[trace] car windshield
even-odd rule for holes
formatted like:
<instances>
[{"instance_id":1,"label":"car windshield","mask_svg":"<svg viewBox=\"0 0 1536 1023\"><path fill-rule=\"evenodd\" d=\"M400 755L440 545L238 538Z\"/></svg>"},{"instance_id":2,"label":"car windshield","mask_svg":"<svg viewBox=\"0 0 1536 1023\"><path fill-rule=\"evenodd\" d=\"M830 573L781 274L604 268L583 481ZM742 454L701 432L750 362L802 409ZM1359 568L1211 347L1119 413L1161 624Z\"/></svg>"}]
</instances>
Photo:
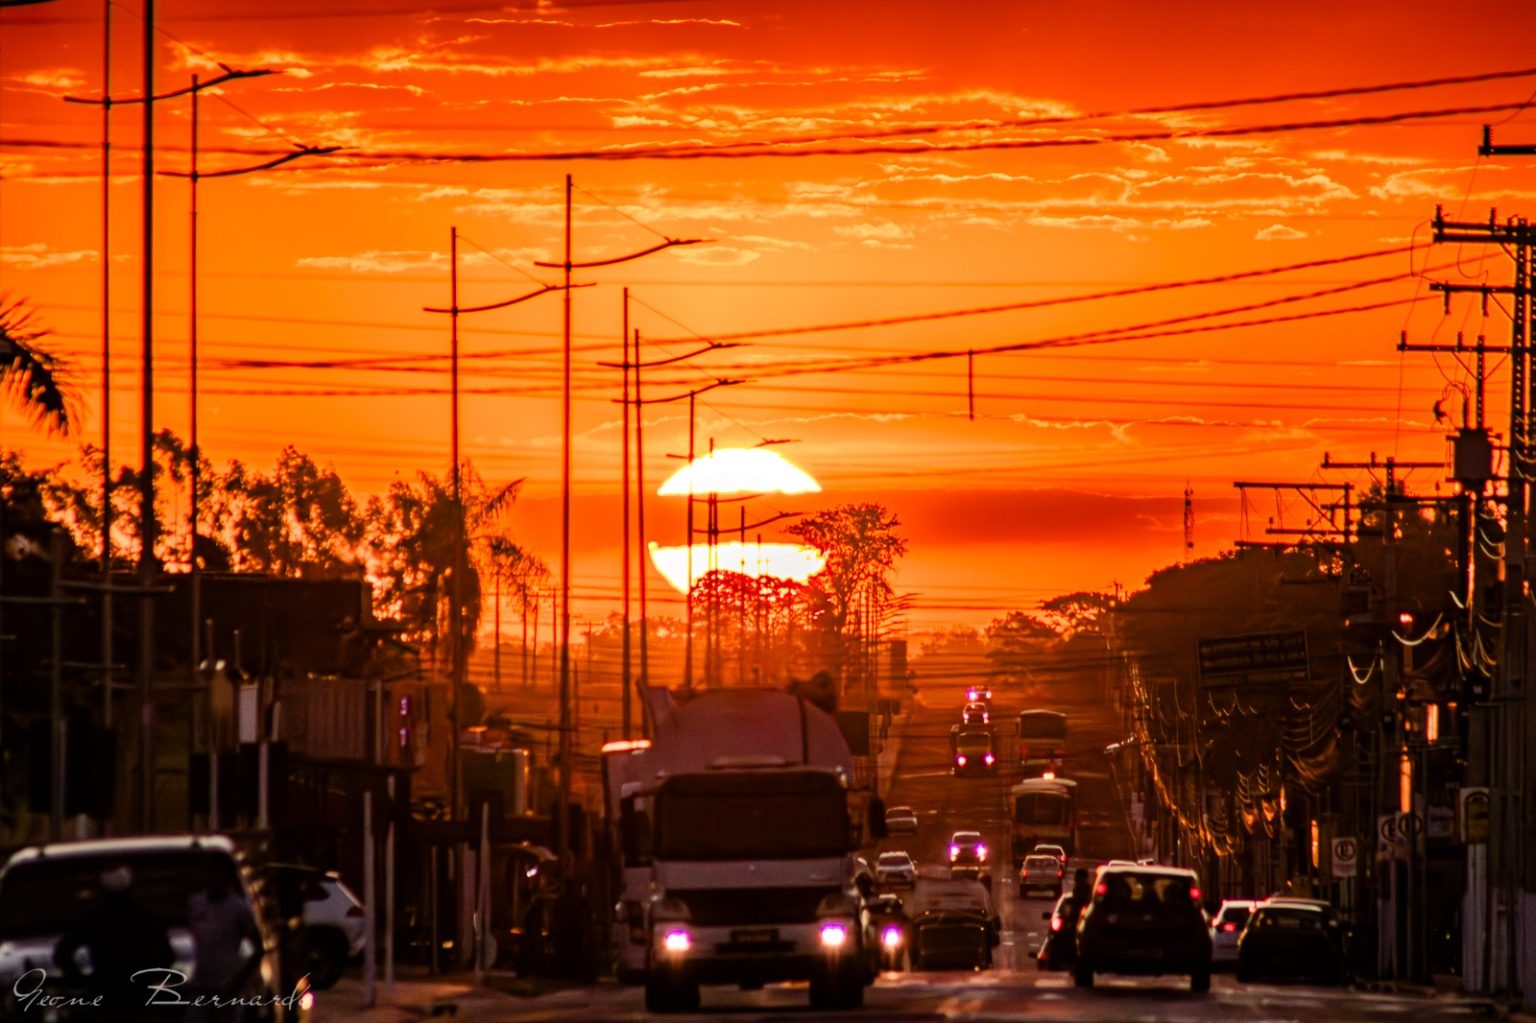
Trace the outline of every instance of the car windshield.
<instances>
[{"instance_id":1,"label":"car windshield","mask_svg":"<svg viewBox=\"0 0 1536 1023\"><path fill-rule=\"evenodd\" d=\"M877 861L879 865L894 866L905 866L910 862L910 858L906 853L898 852L889 852L885 853L881 853Z\"/></svg>"},{"instance_id":2,"label":"car windshield","mask_svg":"<svg viewBox=\"0 0 1536 1023\"><path fill-rule=\"evenodd\" d=\"M978 844L982 841L980 833L976 832L957 832L952 836L951 844L960 845L971 845Z\"/></svg>"},{"instance_id":3,"label":"car windshield","mask_svg":"<svg viewBox=\"0 0 1536 1023\"><path fill-rule=\"evenodd\" d=\"M915 816L913 808L905 806L896 806L888 809L886 815L888 819L892 817L910 817Z\"/></svg>"},{"instance_id":4,"label":"car windshield","mask_svg":"<svg viewBox=\"0 0 1536 1023\"><path fill-rule=\"evenodd\" d=\"M101 872L126 864L132 869L132 894L170 927L186 926L189 897L205 885L208 856L225 854L190 848L183 850L64 856L23 861L10 866L0 887L0 938L34 937L61 934L86 913L100 896Z\"/></svg>"}]
</instances>

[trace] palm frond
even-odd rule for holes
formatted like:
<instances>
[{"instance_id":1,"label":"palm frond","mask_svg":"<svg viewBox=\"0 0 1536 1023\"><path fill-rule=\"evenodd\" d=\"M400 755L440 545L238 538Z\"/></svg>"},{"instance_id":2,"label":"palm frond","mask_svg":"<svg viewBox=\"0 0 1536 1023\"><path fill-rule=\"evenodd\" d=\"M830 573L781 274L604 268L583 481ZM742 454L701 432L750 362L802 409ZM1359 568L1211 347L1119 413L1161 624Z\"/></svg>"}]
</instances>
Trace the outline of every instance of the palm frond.
<instances>
[{"instance_id":1,"label":"palm frond","mask_svg":"<svg viewBox=\"0 0 1536 1023\"><path fill-rule=\"evenodd\" d=\"M0 387L38 425L49 432L68 435L73 427L73 399L66 387L68 362L37 347L36 342L47 335L47 331L33 325L33 313L21 299L7 303L0 297Z\"/></svg>"}]
</instances>

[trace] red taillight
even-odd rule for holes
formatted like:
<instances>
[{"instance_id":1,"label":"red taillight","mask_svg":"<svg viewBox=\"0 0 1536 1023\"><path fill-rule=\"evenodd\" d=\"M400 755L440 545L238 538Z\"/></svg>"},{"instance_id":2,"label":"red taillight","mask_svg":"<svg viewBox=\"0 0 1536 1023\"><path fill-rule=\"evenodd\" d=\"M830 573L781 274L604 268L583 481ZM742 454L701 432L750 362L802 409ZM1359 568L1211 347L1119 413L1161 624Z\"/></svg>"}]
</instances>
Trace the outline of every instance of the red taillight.
<instances>
[{"instance_id":1,"label":"red taillight","mask_svg":"<svg viewBox=\"0 0 1536 1023\"><path fill-rule=\"evenodd\" d=\"M1108 884L1104 881L1100 881L1095 887L1095 894L1099 896L1107 895L1108 891Z\"/></svg>"},{"instance_id":2,"label":"red taillight","mask_svg":"<svg viewBox=\"0 0 1536 1023\"><path fill-rule=\"evenodd\" d=\"M1058 932L1062 929L1063 922L1061 916L1052 916L1050 923L1050 929L1054 932Z\"/></svg>"},{"instance_id":3,"label":"red taillight","mask_svg":"<svg viewBox=\"0 0 1536 1023\"><path fill-rule=\"evenodd\" d=\"M1226 922L1220 926L1223 933L1234 933L1237 929L1236 924L1231 922Z\"/></svg>"},{"instance_id":4,"label":"red taillight","mask_svg":"<svg viewBox=\"0 0 1536 1023\"><path fill-rule=\"evenodd\" d=\"M1193 885L1189 890L1189 896L1192 901L1199 901L1201 898L1201 892L1199 888Z\"/></svg>"},{"instance_id":5,"label":"red taillight","mask_svg":"<svg viewBox=\"0 0 1536 1023\"><path fill-rule=\"evenodd\" d=\"M1058 878L1064 878L1064 870L1058 868Z\"/></svg>"}]
</instances>

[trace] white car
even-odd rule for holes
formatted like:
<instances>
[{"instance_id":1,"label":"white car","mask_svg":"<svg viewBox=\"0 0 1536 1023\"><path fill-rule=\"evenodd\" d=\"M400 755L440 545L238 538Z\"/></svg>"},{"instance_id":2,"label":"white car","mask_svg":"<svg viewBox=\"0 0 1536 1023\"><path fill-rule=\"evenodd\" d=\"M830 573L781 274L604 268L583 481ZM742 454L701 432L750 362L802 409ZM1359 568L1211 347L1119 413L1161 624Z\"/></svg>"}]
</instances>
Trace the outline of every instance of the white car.
<instances>
[{"instance_id":1,"label":"white car","mask_svg":"<svg viewBox=\"0 0 1536 1023\"><path fill-rule=\"evenodd\" d=\"M887 809L885 817L887 831L891 834L906 834L915 833L918 829L918 820L915 812L910 806L894 806Z\"/></svg>"},{"instance_id":2,"label":"white car","mask_svg":"<svg viewBox=\"0 0 1536 1023\"><path fill-rule=\"evenodd\" d=\"M1249 900L1224 900L1216 914L1211 918L1212 963L1236 963L1238 958L1238 940L1256 902Z\"/></svg>"},{"instance_id":3,"label":"white car","mask_svg":"<svg viewBox=\"0 0 1536 1023\"><path fill-rule=\"evenodd\" d=\"M231 995L270 1007L273 1023L308 1019L311 999L287 1001L277 925L267 911L272 906L242 847L225 835L187 834L112 838L60 842L27 847L14 852L0 871L0 1016L18 1019L28 1015L16 1000L26 982L51 985L43 994L74 993L55 960L55 947L85 907L113 892L125 891L157 916L165 927L174 971L189 976L195 968L195 947L189 923L190 896L202 890L214 873L230 871L238 884L233 897L246 902L260 932L258 940L241 939L242 954L260 956L259 968ZM80 949L72 961L83 970L89 966L89 951ZM38 1019L51 1018L48 1012L38 1012Z\"/></svg>"},{"instance_id":4,"label":"white car","mask_svg":"<svg viewBox=\"0 0 1536 1023\"><path fill-rule=\"evenodd\" d=\"M1063 869L1068 864L1068 855L1063 846L1056 844L1048 844L1042 843L1035 846L1029 855L1051 855L1058 859Z\"/></svg>"},{"instance_id":5,"label":"white car","mask_svg":"<svg viewBox=\"0 0 1536 1023\"><path fill-rule=\"evenodd\" d=\"M302 921L307 933L308 964L306 970L314 987L320 990L328 989L340 978L347 965L361 956L366 942L365 912L360 901L335 872L327 872L309 866L282 864L270 868L276 877L280 889L292 886L294 893L303 899Z\"/></svg>"},{"instance_id":6,"label":"white car","mask_svg":"<svg viewBox=\"0 0 1536 1023\"><path fill-rule=\"evenodd\" d=\"M878 884L885 885L915 885L917 877L917 866L910 854L904 851L887 851L879 854L875 866L875 877Z\"/></svg>"}]
</instances>

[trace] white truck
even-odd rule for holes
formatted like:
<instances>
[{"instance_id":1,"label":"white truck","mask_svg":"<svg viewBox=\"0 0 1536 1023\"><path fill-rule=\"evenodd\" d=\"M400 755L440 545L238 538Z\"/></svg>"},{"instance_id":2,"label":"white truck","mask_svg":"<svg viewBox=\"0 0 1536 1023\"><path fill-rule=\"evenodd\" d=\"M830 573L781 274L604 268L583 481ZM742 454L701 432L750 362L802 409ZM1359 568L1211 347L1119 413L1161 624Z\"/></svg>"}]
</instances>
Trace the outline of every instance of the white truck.
<instances>
[{"instance_id":1,"label":"white truck","mask_svg":"<svg viewBox=\"0 0 1536 1023\"><path fill-rule=\"evenodd\" d=\"M772 690L733 689L703 693L658 723L650 747L626 757L610 791L623 802L624 849L645 850L648 869L624 863L622 972L643 979L649 1012L689 1011L698 1007L700 985L726 984L750 989L774 981L809 980L811 1005L821 1008L851 1008L862 1004L863 989L878 972L878 953L865 903L873 879L858 869L856 850L883 833L883 807L869 792L852 789L852 755L833 718L795 695Z\"/></svg>"}]
</instances>

